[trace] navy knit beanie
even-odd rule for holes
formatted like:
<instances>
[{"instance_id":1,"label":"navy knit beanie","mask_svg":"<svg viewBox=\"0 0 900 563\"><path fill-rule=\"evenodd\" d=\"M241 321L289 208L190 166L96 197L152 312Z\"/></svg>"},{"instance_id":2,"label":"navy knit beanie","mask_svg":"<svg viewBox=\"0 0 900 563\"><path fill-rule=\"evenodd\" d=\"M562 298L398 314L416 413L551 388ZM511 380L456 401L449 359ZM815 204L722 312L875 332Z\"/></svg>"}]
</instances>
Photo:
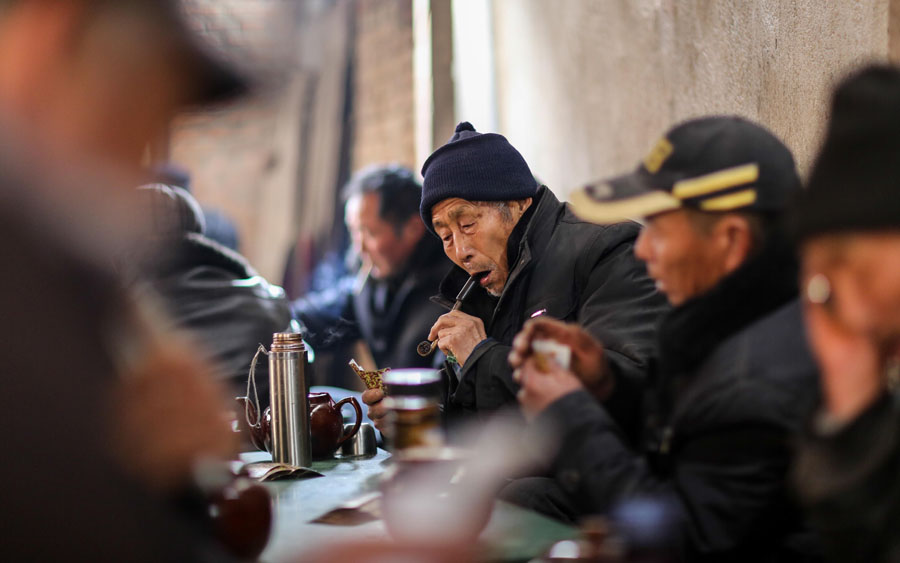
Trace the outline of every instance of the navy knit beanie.
<instances>
[{"instance_id":1,"label":"navy knit beanie","mask_svg":"<svg viewBox=\"0 0 900 563\"><path fill-rule=\"evenodd\" d=\"M431 211L433 206L443 200L456 197L470 201L503 201L524 199L534 196L537 190L537 183L521 154L501 135L493 133L479 134L469 122L462 122L456 128L455 133L448 143L437 149L425 162L422 168L423 184L420 212L425 224L433 234Z\"/></svg>"}]
</instances>

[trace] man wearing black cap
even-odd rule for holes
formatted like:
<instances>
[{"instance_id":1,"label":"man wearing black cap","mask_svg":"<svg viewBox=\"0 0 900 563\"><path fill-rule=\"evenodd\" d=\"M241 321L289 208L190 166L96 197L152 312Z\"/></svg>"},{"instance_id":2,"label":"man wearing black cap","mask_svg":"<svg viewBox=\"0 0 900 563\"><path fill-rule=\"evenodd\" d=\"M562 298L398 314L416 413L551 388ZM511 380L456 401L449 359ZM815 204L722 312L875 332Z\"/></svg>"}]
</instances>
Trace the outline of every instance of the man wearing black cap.
<instances>
[{"instance_id":1,"label":"man wearing black cap","mask_svg":"<svg viewBox=\"0 0 900 563\"><path fill-rule=\"evenodd\" d=\"M795 482L833 561L900 562L900 333L900 125L900 69L872 65L844 80L835 92L826 140L810 175L808 188L798 202L792 224L801 249L806 326L821 373L824 402L809 428L795 468Z\"/></svg>"},{"instance_id":2,"label":"man wearing black cap","mask_svg":"<svg viewBox=\"0 0 900 563\"><path fill-rule=\"evenodd\" d=\"M0 468L2 533L0 561L197 561L222 554L202 535L203 521L188 522L174 503L191 484L196 460L231 455L237 444L223 414L226 405L207 364L196 359L195 350L181 338L162 329L159 314L124 291L111 262L143 240L144 213L131 187L144 182L140 165L149 145L165 136L168 123L179 110L227 98L242 88L242 82L196 43L179 17L176 3L164 0L0 0L0 250L4 271L0 285L0 357L6 454Z\"/></svg>"},{"instance_id":3,"label":"man wearing black cap","mask_svg":"<svg viewBox=\"0 0 900 563\"><path fill-rule=\"evenodd\" d=\"M675 309L663 318L659 332L659 350L644 403L643 442L637 455L622 440L606 409L583 389L618 385L616 374L597 367L603 349L576 327L538 319L517 337L510 361L522 386L519 402L538 427L558 428L563 439L552 468L555 484L543 499L520 495L528 481L510 486L507 497L570 518L587 513L607 513L649 497L663 515L655 531L667 530L663 543L670 554L679 553L687 560L757 561L794 560L806 549L797 547L801 522L784 491L789 457L788 440L816 399L816 369L804 343L793 254L777 225L783 210L800 185L790 151L762 127L737 117L711 117L689 121L670 130L633 173L600 183L572 195L575 213L598 223L641 216L646 223L634 250ZM537 339L554 339L572 348L572 372L550 362L540 366L530 344Z\"/></svg>"},{"instance_id":4,"label":"man wearing black cap","mask_svg":"<svg viewBox=\"0 0 900 563\"><path fill-rule=\"evenodd\" d=\"M514 405L518 388L506 359L513 338L528 318L543 315L580 323L605 344L609 369L619 374L623 383L608 403L627 429L645 364L650 352L654 325L664 305L631 250L639 227L633 222L601 227L579 220L545 187L539 187L521 155L501 135L476 133L470 123L461 123L450 141L427 158L422 170L424 178L420 213L428 229L442 239L444 252L456 266L441 283L439 300L448 310L470 275L478 283L458 310L442 315L427 334L460 368L450 370L449 394L443 408L457 414L490 413L506 405ZM377 406L369 411L376 421L383 412ZM363 398L370 403L379 398L369 393Z\"/></svg>"}]
</instances>

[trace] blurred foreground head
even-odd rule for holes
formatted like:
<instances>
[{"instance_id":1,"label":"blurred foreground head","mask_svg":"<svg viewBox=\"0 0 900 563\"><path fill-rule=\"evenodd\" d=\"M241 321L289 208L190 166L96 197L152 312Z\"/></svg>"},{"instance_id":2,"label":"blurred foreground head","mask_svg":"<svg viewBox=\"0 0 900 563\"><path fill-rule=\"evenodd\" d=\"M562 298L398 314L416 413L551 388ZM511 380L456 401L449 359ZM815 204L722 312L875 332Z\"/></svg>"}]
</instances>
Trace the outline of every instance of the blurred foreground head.
<instances>
[{"instance_id":1,"label":"blurred foreground head","mask_svg":"<svg viewBox=\"0 0 900 563\"><path fill-rule=\"evenodd\" d=\"M173 0L0 0L0 121L5 129L26 135L45 155L121 172L136 172L149 143L164 138L169 121L182 109L223 101L245 90L244 83L190 34Z\"/></svg>"},{"instance_id":2,"label":"blurred foreground head","mask_svg":"<svg viewBox=\"0 0 900 563\"><path fill-rule=\"evenodd\" d=\"M849 331L864 336L875 344L883 357L900 354L900 204L900 76L900 71L893 67L878 65L864 68L845 79L836 89L832 103L831 117L824 144L811 172L808 188L797 201L792 222L794 233L801 246L806 297L813 303L820 304Z\"/></svg>"}]
</instances>

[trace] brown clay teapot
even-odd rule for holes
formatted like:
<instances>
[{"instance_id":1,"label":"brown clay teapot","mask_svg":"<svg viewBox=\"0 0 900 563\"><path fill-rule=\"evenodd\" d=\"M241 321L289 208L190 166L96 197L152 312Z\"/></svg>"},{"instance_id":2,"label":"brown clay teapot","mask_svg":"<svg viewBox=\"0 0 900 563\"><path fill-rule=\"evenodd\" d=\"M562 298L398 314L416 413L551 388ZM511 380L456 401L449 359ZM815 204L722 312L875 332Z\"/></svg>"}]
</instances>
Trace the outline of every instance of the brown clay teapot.
<instances>
[{"instance_id":1,"label":"brown clay teapot","mask_svg":"<svg viewBox=\"0 0 900 563\"><path fill-rule=\"evenodd\" d=\"M240 476L220 489L211 492L208 496L209 508L208 512L214 535L226 548L230 553L242 560L255 561L267 545L271 528L272 516L271 499L267 490L245 476Z\"/></svg>"},{"instance_id":2,"label":"brown clay teapot","mask_svg":"<svg viewBox=\"0 0 900 563\"><path fill-rule=\"evenodd\" d=\"M355 397L348 397L335 403L328 393L309 393L311 445L313 459L326 459L332 456L336 449L358 432L363 415L360 406ZM271 410L268 406L260 417L252 402L246 397L235 397L240 406L238 420L245 418L242 414L246 413L246 423L252 444L259 449L271 452ZM356 420L352 429L345 433L343 427L343 418L341 414L341 406L349 403L356 411Z\"/></svg>"},{"instance_id":3,"label":"brown clay teapot","mask_svg":"<svg viewBox=\"0 0 900 563\"><path fill-rule=\"evenodd\" d=\"M251 479L244 466L235 472L229 462L206 461L195 464L191 483L179 498L181 505L188 513L196 516L203 526L224 549L240 561L255 561L267 545L271 530L273 513L272 500L267 489Z\"/></svg>"}]
</instances>

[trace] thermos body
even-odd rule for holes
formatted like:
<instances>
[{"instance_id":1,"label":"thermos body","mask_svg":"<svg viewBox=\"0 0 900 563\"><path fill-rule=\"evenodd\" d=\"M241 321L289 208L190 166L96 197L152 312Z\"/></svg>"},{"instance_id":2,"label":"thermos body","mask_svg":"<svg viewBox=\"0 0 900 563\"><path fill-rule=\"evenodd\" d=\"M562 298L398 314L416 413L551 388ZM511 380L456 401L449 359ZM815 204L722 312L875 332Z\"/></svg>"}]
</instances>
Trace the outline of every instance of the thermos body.
<instances>
[{"instance_id":1,"label":"thermos body","mask_svg":"<svg viewBox=\"0 0 900 563\"><path fill-rule=\"evenodd\" d=\"M307 353L300 333L275 333L269 355L270 397L272 428L272 453L273 461L300 467L310 467L312 461L309 406L308 397L309 385L306 373Z\"/></svg>"}]
</instances>

